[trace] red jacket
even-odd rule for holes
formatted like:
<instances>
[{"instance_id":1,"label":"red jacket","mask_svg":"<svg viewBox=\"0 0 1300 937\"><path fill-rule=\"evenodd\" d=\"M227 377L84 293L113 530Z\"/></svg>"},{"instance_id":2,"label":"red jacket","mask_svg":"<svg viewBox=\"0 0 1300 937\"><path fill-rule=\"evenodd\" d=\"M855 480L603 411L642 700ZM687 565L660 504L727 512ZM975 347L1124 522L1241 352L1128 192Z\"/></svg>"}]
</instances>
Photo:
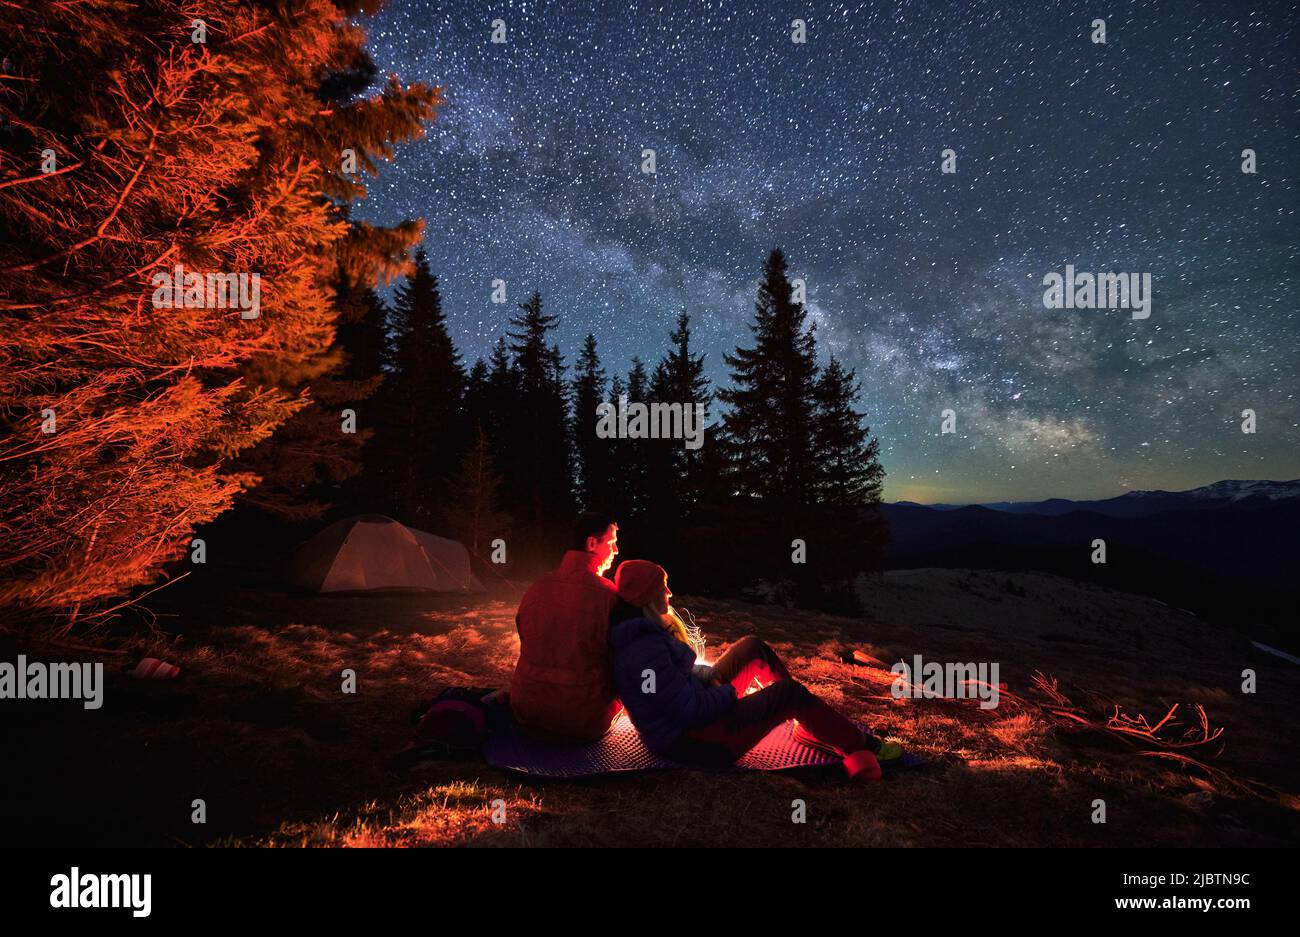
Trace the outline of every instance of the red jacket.
<instances>
[{"instance_id":1,"label":"red jacket","mask_svg":"<svg viewBox=\"0 0 1300 937\"><path fill-rule=\"evenodd\" d=\"M517 722L535 732L583 740L596 740L606 732L620 708L613 690L608 639L610 614L618 598L613 582L596 574L596 557L585 551L567 551L559 568L534 582L523 598L516 617L521 646L519 659L510 686L510 702Z\"/></svg>"}]
</instances>

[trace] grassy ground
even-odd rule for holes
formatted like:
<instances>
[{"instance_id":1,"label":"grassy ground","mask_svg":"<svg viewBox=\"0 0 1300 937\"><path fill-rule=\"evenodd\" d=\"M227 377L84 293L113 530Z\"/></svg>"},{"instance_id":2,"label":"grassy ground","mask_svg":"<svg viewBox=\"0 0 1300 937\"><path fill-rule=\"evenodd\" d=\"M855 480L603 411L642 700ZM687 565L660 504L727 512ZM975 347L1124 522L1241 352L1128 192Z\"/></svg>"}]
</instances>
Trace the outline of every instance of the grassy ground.
<instances>
[{"instance_id":1,"label":"grassy ground","mask_svg":"<svg viewBox=\"0 0 1300 937\"><path fill-rule=\"evenodd\" d=\"M745 633L759 633L785 655L796 675L836 705L928 758L929 766L870 786L850 786L835 768L781 775L668 772L567 782L532 783L474 762L428 762L412 770L394 770L388 760L409 734L408 712L423 694L439 684L504 685L518 653L510 596L476 605L411 597L325 600L250 588L191 594L160 621L169 632L91 655L110 662L105 708L96 712L42 703L6 704L2 727L7 752L2 838L6 844L439 845L725 845L932 846L1293 845L1300 840L1296 706L1300 701L1300 667L1250 651L1246 642L1157 602L1044 575L917 569L886 574L864 586L864 616L850 619L762 606L679 597L704 627L713 656ZM1008 692L997 710L983 711L973 702L892 698L886 669L841 662L844 649L857 647L880 660L999 661ZM1180 718L1203 706L1219 740L1189 751L1195 763L1142 753L1154 749L1103 728L1114 712L1158 720L1176 702ZM127 679L120 670L147 652L181 664L183 679L156 685ZM1055 677L1075 708L1073 718L1044 710L1049 697L1034 688L1035 672ZM1241 671L1258 671L1258 693L1241 693ZM340 692L345 668L357 673L357 693ZM195 798L206 804L207 823L190 822ZM1096 799L1106 801L1106 824L1091 823ZM805 801L807 823L791 822L795 799ZM493 822L492 802L505 802L504 823Z\"/></svg>"}]
</instances>

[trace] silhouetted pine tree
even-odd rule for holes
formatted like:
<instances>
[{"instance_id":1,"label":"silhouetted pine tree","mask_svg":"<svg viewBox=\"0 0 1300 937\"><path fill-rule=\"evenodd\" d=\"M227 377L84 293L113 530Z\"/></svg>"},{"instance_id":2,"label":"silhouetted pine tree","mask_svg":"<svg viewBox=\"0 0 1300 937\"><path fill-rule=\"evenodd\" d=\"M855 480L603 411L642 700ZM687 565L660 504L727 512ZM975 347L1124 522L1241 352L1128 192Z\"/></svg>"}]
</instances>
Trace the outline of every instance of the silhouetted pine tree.
<instances>
[{"instance_id":1,"label":"silhouetted pine tree","mask_svg":"<svg viewBox=\"0 0 1300 937\"><path fill-rule=\"evenodd\" d=\"M686 407L703 404L706 421L714 396L704 369L705 355L692 355L690 343L690 317L684 310L678 317L675 330L670 334L671 349L656 367L651 384L651 398L657 401L682 404ZM671 498L678 516L682 516L701 499L705 485L703 479L704 447L711 444L706 434L702 447L694 450L687 449L682 440L676 440L670 446L662 447L670 457Z\"/></svg>"},{"instance_id":2,"label":"silhouetted pine tree","mask_svg":"<svg viewBox=\"0 0 1300 937\"><path fill-rule=\"evenodd\" d=\"M477 358L467 375L464 396L464 410L467 424L472 428L478 427L486 431L490 423L488 412L489 386L489 373L487 365L482 358ZM476 433L471 432L471 441Z\"/></svg>"},{"instance_id":3,"label":"silhouetted pine tree","mask_svg":"<svg viewBox=\"0 0 1300 937\"><path fill-rule=\"evenodd\" d=\"M386 327L391 313L380 295L372 286L343 286L339 288L340 321L337 332L337 342L347 355L341 374L349 380L367 380L383 373L387 346Z\"/></svg>"},{"instance_id":4,"label":"silhouetted pine tree","mask_svg":"<svg viewBox=\"0 0 1300 937\"><path fill-rule=\"evenodd\" d=\"M572 389L574 405L572 431L577 465L578 491L584 510L608 510L608 490L610 482L609 441L597 437L597 407L605 400L606 374L600 363L594 335L588 334L576 365Z\"/></svg>"},{"instance_id":5,"label":"silhouetted pine tree","mask_svg":"<svg viewBox=\"0 0 1300 937\"><path fill-rule=\"evenodd\" d=\"M628 449L629 440L614 438L599 440L604 449L604 458L609 466L608 481L608 501L607 508L621 523L632 517L634 500L629 481L629 471L636 472L636 467L628 465L629 459L635 454ZM616 408L615 419L621 398L629 393L622 375L615 374L610 381L610 404Z\"/></svg>"},{"instance_id":6,"label":"silhouetted pine tree","mask_svg":"<svg viewBox=\"0 0 1300 937\"><path fill-rule=\"evenodd\" d=\"M731 369L731 387L719 391L718 398L730 407L723 417L724 443L729 453L728 469L732 488L742 497L759 498L788 516L791 511L814 501L817 473L811 438L816 372L815 340L812 330L805 327L806 313L802 304L794 302L784 254L776 248L767 257L750 328L754 338L753 347L739 347L724 359Z\"/></svg>"},{"instance_id":7,"label":"silhouetted pine tree","mask_svg":"<svg viewBox=\"0 0 1300 937\"><path fill-rule=\"evenodd\" d=\"M560 417L558 424L561 434L558 444L562 458L563 470L562 487L557 477L557 493L562 495L556 506L556 510L566 515L573 512L575 501L576 458L571 423L571 408L572 398L571 389L565 375L567 368L559 344L554 344L551 349L549 361L550 371L550 395L553 407Z\"/></svg>"},{"instance_id":8,"label":"silhouetted pine tree","mask_svg":"<svg viewBox=\"0 0 1300 937\"><path fill-rule=\"evenodd\" d=\"M854 409L860 393L854 371L845 369L833 355L816 382L814 393L817 405L813 427L813 446L817 461L818 477L816 490L818 503L839 507L860 506L879 502L884 474L878 458L879 443L862 424L863 415Z\"/></svg>"},{"instance_id":9,"label":"silhouetted pine tree","mask_svg":"<svg viewBox=\"0 0 1300 937\"><path fill-rule=\"evenodd\" d=\"M618 440L617 473L626 489L625 502L628 517L640 520L646 519L651 509L652 492L649 485L651 462L650 451L655 440L631 437ZM644 362L640 357L634 356L627 380L627 392L628 404L649 402L649 377Z\"/></svg>"},{"instance_id":10,"label":"silhouetted pine tree","mask_svg":"<svg viewBox=\"0 0 1300 937\"><path fill-rule=\"evenodd\" d=\"M512 398L505 402L504 470L509 511L522 531L526 547L543 549L562 536L573 509L571 472L569 462L567 396L563 378L563 361L558 348L548 346L547 337L558 321L557 317L543 313L540 293L534 292L528 302L519 305L521 312L510 320Z\"/></svg>"},{"instance_id":11,"label":"silhouetted pine tree","mask_svg":"<svg viewBox=\"0 0 1300 937\"><path fill-rule=\"evenodd\" d=\"M342 312L337 341L346 354L342 375L347 381L375 381L375 390L367 395L356 393L343 403L357 414L357 435L362 443L361 469L336 487L331 500L343 507L346 513L395 513L391 492L391 468L384 458L382 433L386 418L384 386L387 376L384 366L387 354L387 324L392 312L375 289L353 287L339 292Z\"/></svg>"},{"instance_id":12,"label":"silhouetted pine tree","mask_svg":"<svg viewBox=\"0 0 1300 937\"><path fill-rule=\"evenodd\" d=\"M629 371L628 378L628 394L629 402L645 402L648 389L648 376L644 361L638 356L633 356L632 361L632 366Z\"/></svg>"},{"instance_id":13,"label":"silhouetted pine tree","mask_svg":"<svg viewBox=\"0 0 1300 937\"><path fill-rule=\"evenodd\" d=\"M647 544L650 549L660 551L666 548L674 529L683 513L684 506L681 502L682 440L670 438L647 438L631 441L635 453L641 462L641 525L654 528ZM674 394L665 362L661 360L649 377L646 398L648 403L668 404L681 401ZM655 422L653 409L650 422Z\"/></svg>"},{"instance_id":14,"label":"silhouetted pine tree","mask_svg":"<svg viewBox=\"0 0 1300 937\"><path fill-rule=\"evenodd\" d=\"M854 580L859 573L878 564L888 535L885 519L877 509L884 475L878 456L879 443L863 425L863 415L856 409L859 392L854 373L832 357L815 384L815 408L812 438L817 461L816 505L800 521L801 534L806 540L810 561L795 574L800 601L832 610L852 611L858 603Z\"/></svg>"},{"instance_id":15,"label":"silhouetted pine tree","mask_svg":"<svg viewBox=\"0 0 1300 937\"><path fill-rule=\"evenodd\" d=\"M511 521L507 515L499 509L502 480L495 468L488 439L481 427L476 427L460 468L451 485L451 503L447 524L449 534L464 543L472 556L484 561L488 559L492 541L498 538L507 539L510 532Z\"/></svg>"},{"instance_id":16,"label":"silhouetted pine tree","mask_svg":"<svg viewBox=\"0 0 1300 937\"><path fill-rule=\"evenodd\" d=\"M465 435L464 417L462 408L465 377L459 355L446 330L437 277L430 271L426 256L422 250L416 255L414 272L396 291L389 332L395 347L396 370L389 375L384 399L390 420L380 449L395 472L393 495L400 521L418 526L437 526L444 518L448 478L459 466Z\"/></svg>"},{"instance_id":17,"label":"silhouetted pine tree","mask_svg":"<svg viewBox=\"0 0 1300 937\"><path fill-rule=\"evenodd\" d=\"M480 422L486 434L494 461L499 470L505 471L511 463L511 444L510 439L514 426L513 408L517 405L516 376L512 369L505 337L498 337L487 362L487 379L482 391L482 399L476 406L480 413L470 413L471 420Z\"/></svg>"}]
</instances>

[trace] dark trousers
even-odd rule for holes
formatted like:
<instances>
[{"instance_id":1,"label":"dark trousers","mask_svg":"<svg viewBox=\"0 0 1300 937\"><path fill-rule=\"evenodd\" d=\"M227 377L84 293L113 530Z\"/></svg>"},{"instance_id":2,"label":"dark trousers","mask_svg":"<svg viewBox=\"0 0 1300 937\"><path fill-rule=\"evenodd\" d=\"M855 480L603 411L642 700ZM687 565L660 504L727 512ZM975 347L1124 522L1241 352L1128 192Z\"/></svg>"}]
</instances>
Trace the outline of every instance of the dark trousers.
<instances>
[{"instance_id":1,"label":"dark trousers","mask_svg":"<svg viewBox=\"0 0 1300 937\"><path fill-rule=\"evenodd\" d=\"M728 682L735 686L738 698L735 706L718 721L685 732L667 754L675 760L714 766L729 765L744 755L776 727L793 718L819 742L843 754L866 748L878 750L879 742L832 708L793 678L775 651L757 636L747 636L734 644L713 666L712 681L716 684ZM743 695L756 678L763 688L749 695Z\"/></svg>"}]
</instances>

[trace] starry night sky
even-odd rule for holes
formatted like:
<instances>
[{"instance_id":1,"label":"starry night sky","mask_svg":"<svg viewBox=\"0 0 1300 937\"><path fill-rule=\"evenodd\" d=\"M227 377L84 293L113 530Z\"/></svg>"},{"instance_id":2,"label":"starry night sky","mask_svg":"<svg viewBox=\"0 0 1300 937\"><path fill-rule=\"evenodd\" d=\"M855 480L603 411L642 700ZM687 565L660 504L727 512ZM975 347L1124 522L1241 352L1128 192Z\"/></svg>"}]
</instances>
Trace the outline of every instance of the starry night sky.
<instances>
[{"instance_id":1,"label":"starry night sky","mask_svg":"<svg viewBox=\"0 0 1300 937\"><path fill-rule=\"evenodd\" d=\"M1107 497L1135 488L1183 489L1225 478L1300 478L1300 237L1297 132L1300 127L1300 15L1291 3L972 3L439 3L396 0L367 26L378 71L444 86L447 101L426 139L400 147L356 215L381 222L421 216L453 336L469 363L486 352L533 288L562 320L558 338L570 364L586 332L595 333L606 369L626 372L632 354L657 361L678 311L687 310L713 380L726 381L722 352L748 340L757 280L768 249L781 245L807 289L821 349L856 367L887 475L885 500L972 501ZM1151 318L1134 321L1127 310L1044 309L1042 277L1070 263L1085 272L1151 272L1155 284ZM957 434L939 435L942 409L957 411ZM494 278L507 281L509 305L489 302ZM656 150L657 175L640 173L642 148ZM957 151L957 174L940 174L941 150ZM494 18L506 20L507 44L488 42ZM1241 433L1241 410L1258 412L1258 433ZM1091 42L1091 21L1106 18L1107 45ZM1258 174L1241 172L1243 148L1257 151ZM807 20L808 43L792 43L790 22Z\"/></svg>"}]
</instances>

